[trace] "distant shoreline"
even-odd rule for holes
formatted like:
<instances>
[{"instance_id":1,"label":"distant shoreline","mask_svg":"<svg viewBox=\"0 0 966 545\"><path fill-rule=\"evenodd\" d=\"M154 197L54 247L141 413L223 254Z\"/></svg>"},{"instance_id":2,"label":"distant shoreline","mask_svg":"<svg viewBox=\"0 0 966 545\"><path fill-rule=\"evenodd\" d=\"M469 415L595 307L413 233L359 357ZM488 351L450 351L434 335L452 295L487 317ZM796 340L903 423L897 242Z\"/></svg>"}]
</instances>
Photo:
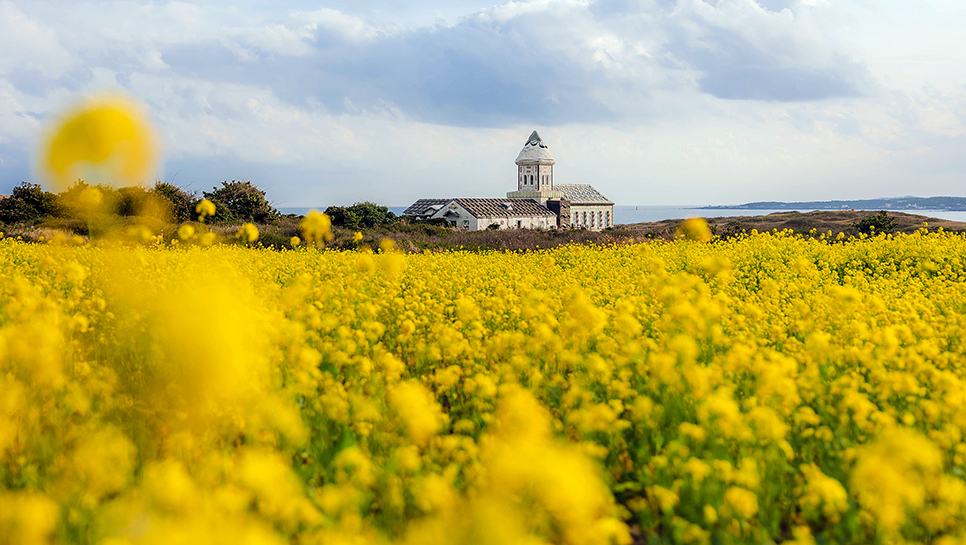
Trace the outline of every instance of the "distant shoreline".
<instances>
[{"instance_id":1,"label":"distant shoreline","mask_svg":"<svg viewBox=\"0 0 966 545\"><path fill-rule=\"evenodd\" d=\"M804 209L823 210L847 210L854 209L858 210L919 211L966 211L966 197L945 197L904 197L854 200L841 200L794 202L769 201L755 202L736 205L719 205L699 207L704 210L798 210Z\"/></svg>"}]
</instances>

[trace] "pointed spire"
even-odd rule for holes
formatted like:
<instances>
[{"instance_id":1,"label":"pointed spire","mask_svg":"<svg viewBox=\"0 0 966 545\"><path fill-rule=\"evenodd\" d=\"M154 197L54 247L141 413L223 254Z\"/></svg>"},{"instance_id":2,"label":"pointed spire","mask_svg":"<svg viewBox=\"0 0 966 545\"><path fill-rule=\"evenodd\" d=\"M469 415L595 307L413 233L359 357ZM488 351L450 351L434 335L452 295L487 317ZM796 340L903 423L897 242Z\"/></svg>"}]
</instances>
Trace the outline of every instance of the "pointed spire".
<instances>
[{"instance_id":1,"label":"pointed spire","mask_svg":"<svg viewBox=\"0 0 966 545\"><path fill-rule=\"evenodd\" d=\"M519 165L531 165L536 164L553 165L555 162L549 151L548 147L541 138L536 130L534 130L518 156L516 162Z\"/></svg>"},{"instance_id":2,"label":"pointed spire","mask_svg":"<svg viewBox=\"0 0 966 545\"><path fill-rule=\"evenodd\" d=\"M542 148L547 148L547 145L543 141L535 129L531 134L526 145L533 146L538 146Z\"/></svg>"}]
</instances>

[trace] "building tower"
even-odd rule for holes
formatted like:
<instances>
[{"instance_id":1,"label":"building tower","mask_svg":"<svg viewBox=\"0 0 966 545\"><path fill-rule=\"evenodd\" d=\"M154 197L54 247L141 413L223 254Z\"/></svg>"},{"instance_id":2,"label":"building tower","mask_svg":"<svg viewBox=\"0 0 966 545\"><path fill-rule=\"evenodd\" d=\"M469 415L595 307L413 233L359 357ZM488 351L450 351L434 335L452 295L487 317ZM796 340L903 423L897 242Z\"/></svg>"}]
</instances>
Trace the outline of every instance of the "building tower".
<instances>
[{"instance_id":1,"label":"building tower","mask_svg":"<svg viewBox=\"0 0 966 545\"><path fill-rule=\"evenodd\" d=\"M516 159L518 186L518 190L506 193L508 199L532 199L546 206L548 199L559 198L561 193L554 190L553 181L553 167L555 161L548 148L539 135L535 129Z\"/></svg>"}]
</instances>

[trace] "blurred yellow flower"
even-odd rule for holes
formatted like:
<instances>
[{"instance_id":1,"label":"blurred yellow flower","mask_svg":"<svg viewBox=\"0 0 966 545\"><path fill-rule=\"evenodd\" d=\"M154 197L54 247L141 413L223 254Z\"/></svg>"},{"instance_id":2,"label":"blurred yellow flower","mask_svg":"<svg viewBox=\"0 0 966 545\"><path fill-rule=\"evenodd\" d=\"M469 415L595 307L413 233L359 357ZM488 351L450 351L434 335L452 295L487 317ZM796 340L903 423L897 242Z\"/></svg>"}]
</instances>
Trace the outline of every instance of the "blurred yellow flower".
<instances>
[{"instance_id":1,"label":"blurred yellow flower","mask_svg":"<svg viewBox=\"0 0 966 545\"><path fill-rule=\"evenodd\" d=\"M178 236L181 240L188 240L195 236L195 230L193 226L185 224L185 225L180 226L177 232Z\"/></svg>"},{"instance_id":2,"label":"blurred yellow flower","mask_svg":"<svg viewBox=\"0 0 966 545\"><path fill-rule=\"evenodd\" d=\"M684 220L677 230L676 235L680 236L684 235L687 239L702 242L707 242L711 240L712 234L710 229L704 219L695 217Z\"/></svg>"},{"instance_id":3,"label":"blurred yellow flower","mask_svg":"<svg viewBox=\"0 0 966 545\"><path fill-rule=\"evenodd\" d=\"M128 99L115 95L102 95L88 98L72 109L54 124L41 147L39 170L60 189L66 189L69 184L78 178L113 185L131 185L146 182L153 173L157 157L156 137L147 117L140 107Z\"/></svg>"},{"instance_id":4,"label":"blurred yellow flower","mask_svg":"<svg viewBox=\"0 0 966 545\"><path fill-rule=\"evenodd\" d=\"M78 198L79 204L86 208L95 208L103 202L103 195L101 191L94 187L87 186L82 190Z\"/></svg>"},{"instance_id":5,"label":"blurred yellow flower","mask_svg":"<svg viewBox=\"0 0 966 545\"><path fill-rule=\"evenodd\" d=\"M257 228L254 224L250 223L245 223L239 230L237 234L244 242L251 243L255 242L259 237L259 232Z\"/></svg>"},{"instance_id":6,"label":"blurred yellow flower","mask_svg":"<svg viewBox=\"0 0 966 545\"><path fill-rule=\"evenodd\" d=\"M203 199L196 205L195 210L198 215L199 213L199 221L204 223L204 219L209 216L214 216L216 212L216 207L213 202L207 199Z\"/></svg>"},{"instance_id":7,"label":"blurred yellow flower","mask_svg":"<svg viewBox=\"0 0 966 545\"><path fill-rule=\"evenodd\" d=\"M28 491L5 491L0 493L0 542L13 545L31 545L37 543L48 543L48 536L54 532L59 516L59 507L56 502L44 495Z\"/></svg>"},{"instance_id":8,"label":"blurred yellow flower","mask_svg":"<svg viewBox=\"0 0 966 545\"><path fill-rule=\"evenodd\" d=\"M731 508L736 515L747 520L752 519L758 511L758 504L756 495L752 492L743 488L734 486L727 489L725 493L726 504Z\"/></svg>"},{"instance_id":9,"label":"blurred yellow flower","mask_svg":"<svg viewBox=\"0 0 966 545\"><path fill-rule=\"evenodd\" d=\"M333 235L331 231L331 221L329 216L316 210L312 210L300 221L299 226L303 235L302 239L309 243L316 245L333 240Z\"/></svg>"},{"instance_id":10,"label":"blurred yellow flower","mask_svg":"<svg viewBox=\"0 0 966 545\"><path fill-rule=\"evenodd\" d=\"M446 418L430 391L416 381L407 381L399 385L388 394L390 404L405 424L407 433L415 444L422 446L428 442L429 438L436 434L442 425L446 422Z\"/></svg>"}]
</instances>

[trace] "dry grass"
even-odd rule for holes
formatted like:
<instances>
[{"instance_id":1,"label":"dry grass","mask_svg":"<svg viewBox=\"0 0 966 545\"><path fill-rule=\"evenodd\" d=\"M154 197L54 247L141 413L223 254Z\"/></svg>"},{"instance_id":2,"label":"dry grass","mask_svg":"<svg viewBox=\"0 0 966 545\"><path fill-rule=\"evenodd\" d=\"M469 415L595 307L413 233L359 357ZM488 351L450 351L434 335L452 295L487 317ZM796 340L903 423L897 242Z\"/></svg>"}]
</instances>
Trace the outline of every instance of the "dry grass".
<instances>
[{"instance_id":1,"label":"dry grass","mask_svg":"<svg viewBox=\"0 0 966 545\"><path fill-rule=\"evenodd\" d=\"M605 231L591 231L578 229L558 230L512 230L465 232L433 225L403 222L386 228L362 229L363 239L359 244L353 241L354 230L334 227L335 239L328 245L333 248L354 249L364 244L376 249L384 238L393 240L398 248L408 252L461 250L474 251L529 251L571 244L622 244L655 239L672 240L683 219L672 219L655 222L621 225ZM746 217L712 217L706 219L713 232L724 239L753 229L759 232L788 229L798 233L808 234L813 228L817 234L826 233L852 235L859 234L854 224L877 211L816 211L805 213L793 211ZM87 225L84 221L58 219L32 226L16 225L4 227L5 236L19 237L28 242L49 240L58 232L88 238ZM299 235L298 216L284 216L269 224L259 225L260 244L278 249L291 248L290 239ZM966 231L966 222L958 222L899 212L887 212L897 223L897 232L912 233L928 222L928 230ZM212 230L224 241L232 241L241 224L225 224L205 225L194 223L196 229ZM174 239L179 225L154 222L150 227L167 241ZM120 226L137 223L144 218L120 218Z\"/></svg>"}]
</instances>

